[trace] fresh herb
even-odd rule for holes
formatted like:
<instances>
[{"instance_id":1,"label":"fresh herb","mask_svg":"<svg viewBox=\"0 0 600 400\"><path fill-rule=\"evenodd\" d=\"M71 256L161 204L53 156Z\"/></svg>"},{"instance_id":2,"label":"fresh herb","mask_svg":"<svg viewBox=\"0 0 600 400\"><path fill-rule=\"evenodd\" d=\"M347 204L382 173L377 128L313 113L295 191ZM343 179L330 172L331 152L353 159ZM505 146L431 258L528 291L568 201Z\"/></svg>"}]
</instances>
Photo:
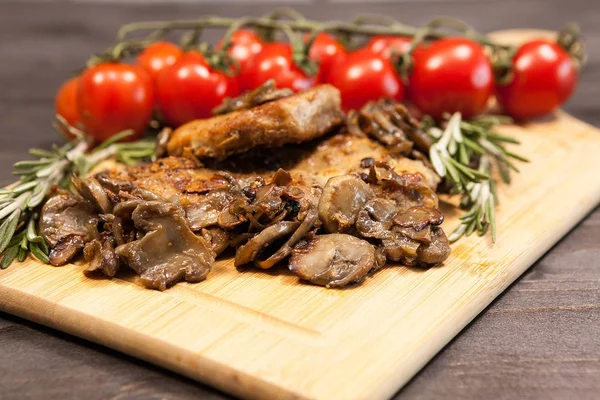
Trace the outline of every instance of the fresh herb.
<instances>
[{"instance_id":1,"label":"fresh herb","mask_svg":"<svg viewBox=\"0 0 600 400\"><path fill-rule=\"evenodd\" d=\"M463 120L460 113L456 113L445 120L443 130L430 120L424 120L424 127L435 142L430 149L430 160L435 170L447 183L452 194L461 195L460 207L468 211L460 217L461 223L449 236L449 241L454 242L464 235L468 236L475 231L481 236L491 229L492 242L496 240L495 205L499 202L492 174L492 166L496 167L504 182L510 183L510 171L519 171L514 162L515 160L527 162L526 158L511 152L506 148L506 144L519 144L517 140L497 133L496 128L499 124L510 122L510 118L494 116L481 116L468 121Z\"/></svg>"},{"instance_id":2,"label":"fresh herb","mask_svg":"<svg viewBox=\"0 0 600 400\"><path fill-rule=\"evenodd\" d=\"M32 149L28 152L38 159L17 162L14 166L13 174L19 177L19 181L5 189L0 190L0 268L5 269L16 259L20 261L25 260L30 253L43 262L48 263L48 247L37 231L40 207L50 191L56 188L71 189L71 175L85 177L93 167L103 160L114 157L120 162L134 163L140 160L153 157L155 150L154 141L140 141L132 143L117 143L133 133L128 130L115 136L92 150L90 143L81 131L69 126L63 118L57 116L56 127L60 132L64 128L69 130L77 139L62 146L53 146L52 150Z\"/></svg>"}]
</instances>

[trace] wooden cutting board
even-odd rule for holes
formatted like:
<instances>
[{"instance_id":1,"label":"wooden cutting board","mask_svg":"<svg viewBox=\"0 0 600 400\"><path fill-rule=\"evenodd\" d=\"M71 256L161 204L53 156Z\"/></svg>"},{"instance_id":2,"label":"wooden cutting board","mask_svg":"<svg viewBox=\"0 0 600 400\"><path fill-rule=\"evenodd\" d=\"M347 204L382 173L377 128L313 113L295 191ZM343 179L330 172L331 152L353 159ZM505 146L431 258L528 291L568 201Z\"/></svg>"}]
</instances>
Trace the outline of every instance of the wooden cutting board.
<instances>
[{"instance_id":1,"label":"wooden cutting board","mask_svg":"<svg viewBox=\"0 0 600 400\"><path fill-rule=\"evenodd\" d=\"M134 276L122 276L117 279L90 279L83 276L80 264L55 268L30 259L0 272L0 309L107 346L167 368L239 396L249 398L380 399L391 396L500 293L600 202L600 174L597 169L600 150L600 131L561 112L541 121L521 126L505 126L502 131L523 141L517 151L531 158L531 164L522 164L510 187L499 185L500 205L497 212L498 236L496 243L473 236L454 245L452 255L444 265L426 270L395 266L384 268L359 286L343 290L330 290L301 283L286 270L237 272L230 259L218 262L206 281L198 284L181 283L163 293L141 288ZM458 213L445 206L447 232L456 226Z\"/></svg>"}]
</instances>

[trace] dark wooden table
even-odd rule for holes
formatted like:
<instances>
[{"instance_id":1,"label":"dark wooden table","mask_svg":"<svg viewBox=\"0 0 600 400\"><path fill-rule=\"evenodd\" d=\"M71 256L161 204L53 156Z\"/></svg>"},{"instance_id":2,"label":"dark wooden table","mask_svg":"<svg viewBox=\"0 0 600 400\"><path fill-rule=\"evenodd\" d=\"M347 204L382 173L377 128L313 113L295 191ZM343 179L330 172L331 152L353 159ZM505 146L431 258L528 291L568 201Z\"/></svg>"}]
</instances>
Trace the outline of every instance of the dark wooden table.
<instances>
[{"instance_id":1,"label":"dark wooden table","mask_svg":"<svg viewBox=\"0 0 600 400\"><path fill-rule=\"evenodd\" d=\"M409 399L558 399L599 399L600 392L600 212L598 208L514 284L419 373L397 396ZM7 2L0 0L0 186L12 182L10 171L12 163L25 157L27 148L48 146L59 139L50 128L54 92L59 84L84 62L88 54L110 45L120 24L138 20L189 18L203 14L256 15L267 12L272 6L261 0L212 5L187 2L164 5L134 1L130 3L81 1ZM6 314L0 314L0 399L158 399L229 398L212 389L110 350ZM567 107L568 112L600 128L600 24L600 4L595 0L487 0L434 0L421 2L405 0L393 3L321 2L298 1L295 8L307 15L319 19L347 19L359 13L384 13L413 24L421 23L431 16L446 14L463 18L482 31L527 27L555 29L570 21L581 23L591 56L577 92Z\"/></svg>"}]
</instances>

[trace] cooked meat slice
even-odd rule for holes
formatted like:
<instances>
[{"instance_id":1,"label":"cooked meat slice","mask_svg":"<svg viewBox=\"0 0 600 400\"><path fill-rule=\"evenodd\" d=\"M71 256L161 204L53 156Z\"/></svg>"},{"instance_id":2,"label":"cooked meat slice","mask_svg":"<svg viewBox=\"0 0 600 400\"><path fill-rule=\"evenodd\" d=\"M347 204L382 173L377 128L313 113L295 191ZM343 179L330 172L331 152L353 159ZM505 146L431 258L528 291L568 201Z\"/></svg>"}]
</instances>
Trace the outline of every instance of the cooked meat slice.
<instances>
[{"instance_id":1,"label":"cooked meat slice","mask_svg":"<svg viewBox=\"0 0 600 400\"><path fill-rule=\"evenodd\" d=\"M147 287L154 289L163 290L182 279L191 282L198 282L206 278L214 261L214 254L205 240L195 235L190 229L179 208L172 203L164 201L142 201L135 209L131 215L137 229L145 234L139 239L117 247L116 252L141 278L142 283Z\"/></svg>"},{"instance_id":2,"label":"cooked meat slice","mask_svg":"<svg viewBox=\"0 0 600 400\"><path fill-rule=\"evenodd\" d=\"M446 260L451 251L447 237L441 228L437 227L431 227L431 242L421 244L417 251L419 261L426 264L437 264Z\"/></svg>"},{"instance_id":3,"label":"cooked meat slice","mask_svg":"<svg viewBox=\"0 0 600 400\"><path fill-rule=\"evenodd\" d=\"M276 151L268 151L258 149L234 156L222 161L205 161L207 166L216 170L224 170L245 176L254 176L259 175L269 179L279 168L285 169L297 180L301 180L306 183L324 186L329 178L354 172L368 172L369 165L361 166L361 160L373 158L373 162L384 162L390 165L398 174L413 173L420 174L426 184L434 190L440 181L439 176L422 161L393 155L381 144L367 137L359 137L346 134L337 134L330 137L305 143L284 146Z\"/></svg>"},{"instance_id":4,"label":"cooked meat slice","mask_svg":"<svg viewBox=\"0 0 600 400\"><path fill-rule=\"evenodd\" d=\"M321 286L334 287L340 287L353 282L360 282L375 265L375 250L373 246L364 240L345 234L329 234L327 235L316 235L301 243L294 248L289 265L291 270L300 278Z\"/></svg>"},{"instance_id":5,"label":"cooked meat slice","mask_svg":"<svg viewBox=\"0 0 600 400\"><path fill-rule=\"evenodd\" d=\"M344 232L355 224L357 216L367 201L373 198L375 194L368 184L355 175L348 174L330 178L324 188L318 204L319 217L326 231L330 233Z\"/></svg>"},{"instance_id":6,"label":"cooked meat slice","mask_svg":"<svg viewBox=\"0 0 600 400\"><path fill-rule=\"evenodd\" d=\"M307 91L261 105L247 110L237 111L207 119L192 121L180 127L173 132L168 144L168 154L179 156L190 150L196 157L222 159L232 154L244 152L255 147L279 147L287 143L299 143L321 136L340 124L343 119L339 90L330 85L320 85Z\"/></svg>"},{"instance_id":7,"label":"cooked meat slice","mask_svg":"<svg viewBox=\"0 0 600 400\"><path fill-rule=\"evenodd\" d=\"M81 235L71 234L62 237L49 251L49 256L50 264L54 266L60 266L65 264L78 254L84 247L84 241Z\"/></svg>"},{"instance_id":8,"label":"cooked meat slice","mask_svg":"<svg viewBox=\"0 0 600 400\"><path fill-rule=\"evenodd\" d=\"M68 192L64 191L49 198L43 207L41 213L39 225L39 231L41 235L45 240L49 247L53 247L63 238L70 235L81 236L85 243L98 236L97 226L100 219L92 204Z\"/></svg>"},{"instance_id":9,"label":"cooked meat slice","mask_svg":"<svg viewBox=\"0 0 600 400\"><path fill-rule=\"evenodd\" d=\"M119 269L120 264L119 259L115 252L115 248L116 242L113 236L108 232L103 232L101 240L95 239L85 245L84 252L84 258L89 264L87 268L84 272L89 273L97 271L101 271L105 276L113 277Z\"/></svg>"},{"instance_id":10,"label":"cooked meat slice","mask_svg":"<svg viewBox=\"0 0 600 400\"><path fill-rule=\"evenodd\" d=\"M234 111L246 110L259 105L293 95L294 93L291 89L287 88L277 89L274 80L270 79L262 85L255 89L250 91L247 91L235 98L226 98L221 105L217 106L213 111L213 114L218 115L225 114Z\"/></svg>"}]
</instances>

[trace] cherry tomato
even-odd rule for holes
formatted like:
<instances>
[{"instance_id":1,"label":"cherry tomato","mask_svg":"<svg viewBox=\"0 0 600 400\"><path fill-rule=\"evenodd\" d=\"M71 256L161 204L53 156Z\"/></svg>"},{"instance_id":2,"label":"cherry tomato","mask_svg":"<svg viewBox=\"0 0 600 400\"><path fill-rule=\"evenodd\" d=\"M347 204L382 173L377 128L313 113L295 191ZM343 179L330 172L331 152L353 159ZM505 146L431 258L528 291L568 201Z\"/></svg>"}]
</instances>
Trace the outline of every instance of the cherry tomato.
<instances>
[{"instance_id":1,"label":"cherry tomato","mask_svg":"<svg viewBox=\"0 0 600 400\"><path fill-rule=\"evenodd\" d=\"M335 68L330 77L330 82L340 90L342 99L342 105L345 110L354 109L358 109L371 100L376 100L383 97L391 98L401 102L404 92L404 88L390 60L384 58L367 49L362 49L348 54L346 60Z\"/></svg>"},{"instance_id":2,"label":"cherry tomato","mask_svg":"<svg viewBox=\"0 0 600 400\"><path fill-rule=\"evenodd\" d=\"M269 79L274 79L278 88L289 88L295 91L301 91L309 88L313 86L316 78L308 76L297 66L292 62L292 51L291 47L288 43L276 42L265 45L260 53L255 56L246 71L242 71L241 78L244 88L251 89L255 88L261 85Z\"/></svg>"},{"instance_id":3,"label":"cherry tomato","mask_svg":"<svg viewBox=\"0 0 600 400\"><path fill-rule=\"evenodd\" d=\"M237 61L241 70L245 70L255 55L261 52L264 43L257 33L251 30L245 29L241 29L234 32L231 39L231 45L228 50L228 54ZM220 50L223 44L223 38L216 45L215 49Z\"/></svg>"},{"instance_id":4,"label":"cherry tomato","mask_svg":"<svg viewBox=\"0 0 600 400\"><path fill-rule=\"evenodd\" d=\"M461 112L465 118L480 114L485 108L493 89L493 78L492 67L482 47L476 42L462 38L446 38L435 41L431 44L418 47L413 54L413 66L409 80L409 98L424 113L439 118L444 113Z\"/></svg>"},{"instance_id":5,"label":"cherry tomato","mask_svg":"<svg viewBox=\"0 0 600 400\"><path fill-rule=\"evenodd\" d=\"M151 118L154 104L154 90L152 81L148 73L140 67L133 65L113 63L102 63L85 70L81 76L77 96L79 115L87 133L98 141L102 141L117 133L127 129L131 129L136 133L127 139L133 140L143 134Z\"/></svg>"},{"instance_id":6,"label":"cherry tomato","mask_svg":"<svg viewBox=\"0 0 600 400\"><path fill-rule=\"evenodd\" d=\"M145 69L150 75L153 81L156 81L158 74L166 68L174 64L183 52L180 47L173 43L165 41L160 41L151 44L144 49L137 57L136 64Z\"/></svg>"},{"instance_id":7,"label":"cherry tomato","mask_svg":"<svg viewBox=\"0 0 600 400\"><path fill-rule=\"evenodd\" d=\"M57 92L55 100L55 112L64 118L69 125L78 128L82 128L77 105L77 94L80 78L78 77L74 77L63 83ZM67 137L74 138L74 136L67 131L69 130L61 128L61 130Z\"/></svg>"},{"instance_id":8,"label":"cherry tomato","mask_svg":"<svg viewBox=\"0 0 600 400\"><path fill-rule=\"evenodd\" d=\"M211 68L202 54L196 51L191 51L182 55L176 63L162 72L158 77L157 86L157 97L160 110L168 123L173 126L178 126L195 119L212 117L212 109L219 105L225 97L233 97L239 94L239 90L237 80Z\"/></svg>"},{"instance_id":9,"label":"cherry tomato","mask_svg":"<svg viewBox=\"0 0 600 400\"><path fill-rule=\"evenodd\" d=\"M412 37L400 36L396 36L378 35L371 38L365 47L376 53L381 55L386 58L390 58L394 54L403 54L409 50L412 41Z\"/></svg>"},{"instance_id":10,"label":"cherry tomato","mask_svg":"<svg viewBox=\"0 0 600 400\"><path fill-rule=\"evenodd\" d=\"M513 57L513 80L506 85L497 86L497 98L507 114L517 119L528 119L548 113L565 102L571 95L577 82L578 72L575 64L567 52L556 43L545 40L536 40L525 43L521 46Z\"/></svg>"},{"instance_id":11,"label":"cherry tomato","mask_svg":"<svg viewBox=\"0 0 600 400\"><path fill-rule=\"evenodd\" d=\"M309 51L309 59L319 64L319 68L317 76L317 82L322 83L327 82L330 74L332 70L336 65L344 60L346 56L346 52L343 46L332 35L322 32L317 35L312 44ZM308 34L304 40L308 40L309 36Z\"/></svg>"}]
</instances>

